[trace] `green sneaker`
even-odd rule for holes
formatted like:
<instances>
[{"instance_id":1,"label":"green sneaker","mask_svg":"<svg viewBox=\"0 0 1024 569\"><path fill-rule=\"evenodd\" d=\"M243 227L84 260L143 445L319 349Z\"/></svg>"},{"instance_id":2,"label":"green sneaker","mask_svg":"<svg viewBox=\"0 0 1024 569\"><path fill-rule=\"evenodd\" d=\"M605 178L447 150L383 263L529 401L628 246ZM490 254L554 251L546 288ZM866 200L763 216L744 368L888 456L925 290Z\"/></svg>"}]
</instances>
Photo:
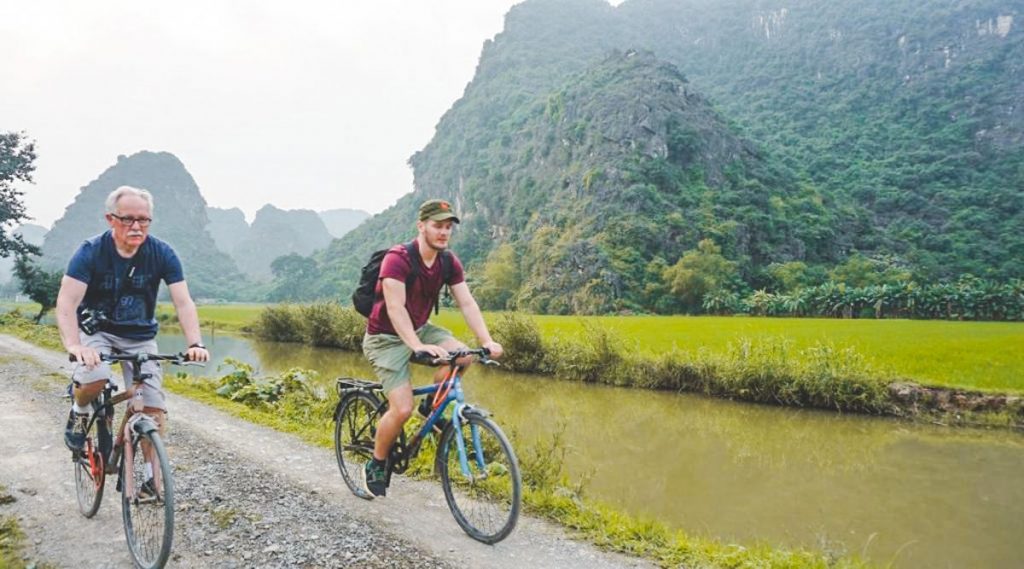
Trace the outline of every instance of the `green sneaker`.
<instances>
[{"instance_id":1,"label":"green sneaker","mask_svg":"<svg viewBox=\"0 0 1024 569\"><path fill-rule=\"evenodd\" d=\"M371 459L365 465L362 471L362 485L365 492L364 498L369 499L386 496L386 475L385 466Z\"/></svg>"}]
</instances>

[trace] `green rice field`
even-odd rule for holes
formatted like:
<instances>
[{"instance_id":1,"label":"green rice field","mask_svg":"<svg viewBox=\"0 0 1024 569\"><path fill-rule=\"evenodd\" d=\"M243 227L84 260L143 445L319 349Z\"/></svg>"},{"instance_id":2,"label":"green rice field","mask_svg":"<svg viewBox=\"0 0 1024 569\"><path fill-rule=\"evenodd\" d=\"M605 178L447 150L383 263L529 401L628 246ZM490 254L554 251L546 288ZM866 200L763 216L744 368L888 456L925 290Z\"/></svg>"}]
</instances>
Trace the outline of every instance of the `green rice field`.
<instances>
[{"instance_id":1,"label":"green rice field","mask_svg":"<svg viewBox=\"0 0 1024 569\"><path fill-rule=\"evenodd\" d=\"M639 316L575 317L571 316L534 316L547 338L582 339L589 324L605 327L615 332L627 348L651 355L678 349L684 351L708 350L715 353L742 339L776 341L783 339L798 349L829 342L837 347L852 347L879 370L925 384L989 391L1024 393L1024 323L1000 322L963 322L930 320L816 319L737 317ZM217 329L239 329L256 318L265 305L259 304L200 305L199 312L205 330L214 322ZM449 328L459 337L472 338L460 315L455 310L442 310L434 321ZM162 305L160 311L170 314L173 310L170 305ZM493 320L498 313L487 313L487 320Z\"/></svg>"}]
</instances>

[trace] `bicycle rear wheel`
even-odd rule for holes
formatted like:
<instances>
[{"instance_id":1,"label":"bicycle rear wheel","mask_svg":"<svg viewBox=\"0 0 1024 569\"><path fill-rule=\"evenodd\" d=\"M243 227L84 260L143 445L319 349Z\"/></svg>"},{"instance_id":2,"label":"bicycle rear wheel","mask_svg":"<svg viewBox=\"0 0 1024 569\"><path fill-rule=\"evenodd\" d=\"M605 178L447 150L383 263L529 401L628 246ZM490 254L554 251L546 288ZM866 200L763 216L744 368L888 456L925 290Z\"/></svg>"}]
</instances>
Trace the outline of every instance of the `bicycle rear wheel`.
<instances>
[{"instance_id":1,"label":"bicycle rear wheel","mask_svg":"<svg viewBox=\"0 0 1024 569\"><path fill-rule=\"evenodd\" d=\"M453 424L448 426L442 435L436 458L436 466L441 478L446 500L457 522L470 537L487 544L497 543L507 537L516 525L521 505L521 479L518 463L508 439L494 422L476 411L467 410L459 427L465 447L465 456L468 475L462 469L458 438Z\"/></svg>"},{"instance_id":2,"label":"bicycle rear wheel","mask_svg":"<svg viewBox=\"0 0 1024 569\"><path fill-rule=\"evenodd\" d=\"M97 512L102 500L105 484L105 454L100 450L104 445L102 441L104 437L109 437L104 419L100 416L92 422L86 435L85 447L78 455L73 457L76 492L80 512L87 518L93 517Z\"/></svg>"},{"instance_id":3,"label":"bicycle rear wheel","mask_svg":"<svg viewBox=\"0 0 1024 569\"><path fill-rule=\"evenodd\" d=\"M380 404L379 399L369 393L357 391L348 394L343 398L336 411L334 440L337 463L341 474L346 484L353 493L362 498L365 494L360 481L360 471L366 462L372 458L376 433L380 415L377 411Z\"/></svg>"},{"instance_id":4,"label":"bicycle rear wheel","mask_svg":"<svg viewBox=\"0 0 1024 569\"><path fill-rule=\"evenodd\" d=\"M173 513L174 499L172 473L165 447L157 431L132 435L132 462L123 461L122 468L131 470L132 485L127 484L126 472L122 470L122 510L125 532L130 551L137 566L143 569L159 568L164 566L169 556L173 539L174 517ZM151 447L154 464L148 470L144 449L144 443ZM160 484L154 483L158 471Z\"/></svg>"}]
</instances>

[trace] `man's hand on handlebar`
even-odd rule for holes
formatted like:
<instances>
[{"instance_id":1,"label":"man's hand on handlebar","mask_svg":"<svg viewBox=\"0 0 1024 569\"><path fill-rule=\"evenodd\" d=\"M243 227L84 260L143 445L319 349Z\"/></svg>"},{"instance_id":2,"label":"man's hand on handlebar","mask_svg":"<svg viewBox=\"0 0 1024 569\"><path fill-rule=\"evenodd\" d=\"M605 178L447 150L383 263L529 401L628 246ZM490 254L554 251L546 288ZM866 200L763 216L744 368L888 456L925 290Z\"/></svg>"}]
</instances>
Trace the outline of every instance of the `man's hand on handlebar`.
<instances>
[{"instance_id":1,"label":"man's hand on handlebar","mask_svg":"<svg viewBox=\"0 0 1024 569\"><path fill-rule=\"evenodd\" d=\"M185 360L191 362L205 362L209 361L210 357L209 351L205 348L197 347L190 347L185 354Z\"/></svg>"},{"instance_id":2,"label":"man's hand on handlebar","mask_svg":"<svg viewBox=\"0 0 1024 569\"><path fill-rule=\"evenodd\" d=\"M485 343L481 347L489 351L489 357L493 359L498 359L502 356L503 352L503 347L498 343L492 340L492 341Z\"/></svg>"},{"instance_id":3,"label":"man's hand on handlebar","mask_svg":"<svg viewBox=\"0 0 1024 569\"><path fill-rule=\"evenodd\" d=\"M414 354L426 353L435 358L440 359L447 359L449 356L449 352L442 347L437 345L430 345L424 344L413 348Z\"/></svg>"},{"instance_id":4,"label":"man's hand on handlebar","mask_svg":"<svg viewBox=\"0 0 1024 569\"><path fill-rule=\"evenodd\" d=\"M77 362L85 365L90 369L96 366L100 363L100 355L95 349L81 345L67 347L68 354Z\"/></svg>"}]
</instances>

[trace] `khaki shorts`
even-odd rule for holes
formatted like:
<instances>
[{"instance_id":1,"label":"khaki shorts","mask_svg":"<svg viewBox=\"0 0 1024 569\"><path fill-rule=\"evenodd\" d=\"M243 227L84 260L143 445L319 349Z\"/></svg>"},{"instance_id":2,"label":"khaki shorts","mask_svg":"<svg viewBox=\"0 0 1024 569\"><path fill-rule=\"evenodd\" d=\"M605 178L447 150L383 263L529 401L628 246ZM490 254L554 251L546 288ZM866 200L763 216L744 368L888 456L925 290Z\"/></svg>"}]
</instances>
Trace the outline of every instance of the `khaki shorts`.
<instances>
[{"instance_id":1,"label":"khaki shorts","mask_svg":"<svg viewBox=\"0 0 1024 569\"><path fill-rule=\"evenodd\" d=\"M411 372L409 359L413 352L397 335L385 334L377 334L373 335L365 334L363 341L363 350L383 386L383 390L385 394L397 387L410 382ZM447 329L428 323L416 331L417 336L424 344L441 345L450 340L454 340L454 336Z\"/></svg>"},{"instance_id":2,"label":"khaki shorts","mask_svg":"<svg viewBox=\"0 0 1024 569\"><path fill-rule=\"evenodd\" d=\"M137 340L127 339L100 331L90 336L80 331L80 345L92 348L101 353L111 353L112 348L128 353L158 353L156 340ZM142 391L144 406L167 410L164 391L162 389L162 369L158 361L147 361L142 364L142 372L152 374L144 382L146 386ZM102 362L91 369L84 365L77 364L73 372L72 379L83 385L114 378L110 362ZM133 363L121 362L122 378L120 384L122 388L131 383Z\"/></svg>"}]
</instances>

